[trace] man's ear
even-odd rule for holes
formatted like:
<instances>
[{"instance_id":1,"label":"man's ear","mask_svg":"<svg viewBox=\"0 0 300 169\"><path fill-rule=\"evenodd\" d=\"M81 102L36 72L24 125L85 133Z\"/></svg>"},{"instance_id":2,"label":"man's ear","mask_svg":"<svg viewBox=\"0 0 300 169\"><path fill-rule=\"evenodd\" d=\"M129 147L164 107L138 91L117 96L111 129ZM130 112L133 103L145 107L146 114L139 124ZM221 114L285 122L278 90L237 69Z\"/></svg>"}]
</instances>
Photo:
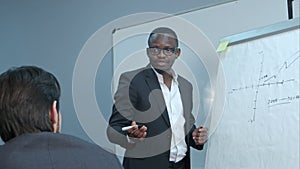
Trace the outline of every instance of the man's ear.
<instances>
[{"instance_id":1,"label":"man's ear","mask_svg":"<svg viewBox=\"0 0 300 169\"><path fill-rule=\"evenodd\" d=\"M179 48L177 48L175 54L176 58L178 58L179 57L181 53L181 49Z\"/></svg>"},{"instance_id":2,"label":"man's ear","mask_svg":"<svg viewBox=\"0 0 300 169\"><path fill-rule=\"evenodd\" d=\"M146 53L148 57L152 56L150 54L149 48L146 48Z\"/></svg>"},{"instance_id":3,"label":"man's ear","mask_svg":"<svg viewBox=\"0 0 300 169\"><path fill-rule=\"evenodd\" d=\"M54 101L52 104L51 108L49 112L50 118L52 125L54 134L55 133L61 132L58 130L60 130L59 128L60 124L59 117L59 113L57 109L57 101Z\"/></svg>"}]
</instances>

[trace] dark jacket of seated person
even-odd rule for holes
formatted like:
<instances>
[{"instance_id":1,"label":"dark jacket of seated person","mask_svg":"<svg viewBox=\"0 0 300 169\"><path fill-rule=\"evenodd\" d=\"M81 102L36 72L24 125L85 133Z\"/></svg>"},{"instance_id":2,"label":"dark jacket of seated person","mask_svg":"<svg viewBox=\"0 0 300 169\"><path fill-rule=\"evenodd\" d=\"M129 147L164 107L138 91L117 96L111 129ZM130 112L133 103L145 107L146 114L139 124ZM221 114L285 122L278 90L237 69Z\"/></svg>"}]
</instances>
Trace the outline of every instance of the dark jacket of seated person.
<instances>
[{"instance_id":1,"label":"dark jacket of seated person","mask_svg":"<svg viewBox=\"0 0 300 169\"><path fill-rule=\"evenodd\" d=\"M62 119L59 109L59 102L61 91L59 83L54 75L40 68L33 66L24 66L10 69L0 75L0 135L5 144L0 147L0 169L123 169L120 163L115 155L105 150L99 146L69 135L60 134L61 119Z\"/></svg>"}]
</instances>

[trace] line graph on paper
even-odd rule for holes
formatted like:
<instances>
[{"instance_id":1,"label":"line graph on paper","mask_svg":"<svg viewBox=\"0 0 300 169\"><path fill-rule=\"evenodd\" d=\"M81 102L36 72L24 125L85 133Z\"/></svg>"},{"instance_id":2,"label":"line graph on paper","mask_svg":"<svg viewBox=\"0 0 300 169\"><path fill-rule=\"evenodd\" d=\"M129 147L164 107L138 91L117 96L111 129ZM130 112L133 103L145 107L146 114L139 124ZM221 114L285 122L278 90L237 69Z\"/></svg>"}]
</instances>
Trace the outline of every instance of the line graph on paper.
<instances>
[{"instance_id":1,"label":"line graph on paper","mask_svg":"<svg viewBox=\"0 0 300 169\"><path fill-rule=\"evenodd\" d=\"M248 41L234 45L228 47L227 51L220 58L224 72L225 80L226 84L225 89L225 102L222 117L219 123L218 127L210 138L207 157L208 162L206 164L207 168L212 169L226 168L235 169L263 169L280 169L284 168L295 169L299 169L299 104L300 100L299 93L299 74L300 50L299 29L292 30Z\"/></svg>"},{"instance_id":2,"label":"line graph on paper","mask_svg":"<svg viewBox=\"0 0 300 169\"><path fill-rule=\"evenodd\" d=\"M260 63L256 64L258 72L257 80L252 83L237 87L231 88L227 94L235 94L243 90L253 90L254 94L252 101L252 115L248 122L253 123L255 120L258 107L258 102L262 101L257 99L259 95L264 88L268 88L274 87L278 89L287 87L291 84L299 84L299 74L291 77L287 75L292 71L299 72L299 66L300 50L298 50L293 52L288 56L284 58L283 62L280 63L272 68L270 72L265 72L266 63L265 59L265 55L264 51L257 52L257 59L260 60ZM277 96L270 97L266 100L263 101L266 105L269 108L286 104L289 104L299 100L299 92L289 95L281 96Z\"/></svg>"}]
</instances>

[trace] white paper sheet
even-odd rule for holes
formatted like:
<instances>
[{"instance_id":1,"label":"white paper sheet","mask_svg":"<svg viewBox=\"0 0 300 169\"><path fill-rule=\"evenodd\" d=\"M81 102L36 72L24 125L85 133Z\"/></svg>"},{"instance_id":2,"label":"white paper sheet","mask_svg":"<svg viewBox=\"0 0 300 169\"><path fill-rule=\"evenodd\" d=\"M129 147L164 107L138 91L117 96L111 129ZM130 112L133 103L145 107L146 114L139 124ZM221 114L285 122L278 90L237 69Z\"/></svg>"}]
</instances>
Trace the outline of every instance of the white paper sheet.
<instances>
[{"instance_id":1,"label":"white paper sheet","mask_svg":"<svg viewBox=\"0 0 300 169\"><path fill-rule=\"evenodd\" d=\"M206 160L206 169L299 169L299 59L299 29L294 30L258 39L231 46L227 50L221 60L225 74L226 84L226 100L223 115L216 130L209 139Z\"/></svg>"}]
</instances>

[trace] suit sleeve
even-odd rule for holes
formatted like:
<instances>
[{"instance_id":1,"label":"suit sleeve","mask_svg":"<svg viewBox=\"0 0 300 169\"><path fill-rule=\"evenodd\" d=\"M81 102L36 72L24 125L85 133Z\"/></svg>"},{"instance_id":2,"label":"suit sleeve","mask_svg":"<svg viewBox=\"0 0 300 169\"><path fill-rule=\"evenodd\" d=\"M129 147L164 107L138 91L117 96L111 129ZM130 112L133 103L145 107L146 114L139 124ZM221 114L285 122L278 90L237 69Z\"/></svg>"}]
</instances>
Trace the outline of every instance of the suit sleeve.
<instances>
[{"instance_id":1,"label":"suit sleeve","mask_svg":"<svg viewBox=\"0 0 300 169\"><path fill-rule=\"evenodd\" d=\"M188 145L198 150L202 150L203 149L203 145L196 145L196 144L193 138L192 134L195 129L196 129L195 122L195 118L193 114L191 113L193 108L193 88L191 84L189 83L188 83L187 87L191 97L190 102L191 106L190 104L189 117L190 118L188 118L190 126L191 126L189 132L188 130L188 135L187 137L188 141Z\"/></svg>"},{"instance_id":2,"label":"suit sleeve","mask_svg":"<svg viewBox=\"0 0 300 169\"><path fill-rule=\"evenodd\" d=\"M126 136L128 132L124 131L121 131L122 127L131 125L132 120L133 118L134 108L133 104L136 102L137 98L136 92L134 92L134 89L130 87L131 79L129 74L122 74L119 80L118 88L115 94L114 98L115 102L112 109L112 114L109 120L109 125L107 129L107 135L110 142L117 144L125 148L129 148L133 146L132 143L129 143Z\"/></svg>"}]
</instances>

